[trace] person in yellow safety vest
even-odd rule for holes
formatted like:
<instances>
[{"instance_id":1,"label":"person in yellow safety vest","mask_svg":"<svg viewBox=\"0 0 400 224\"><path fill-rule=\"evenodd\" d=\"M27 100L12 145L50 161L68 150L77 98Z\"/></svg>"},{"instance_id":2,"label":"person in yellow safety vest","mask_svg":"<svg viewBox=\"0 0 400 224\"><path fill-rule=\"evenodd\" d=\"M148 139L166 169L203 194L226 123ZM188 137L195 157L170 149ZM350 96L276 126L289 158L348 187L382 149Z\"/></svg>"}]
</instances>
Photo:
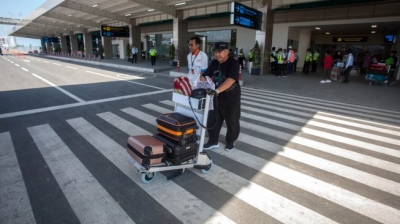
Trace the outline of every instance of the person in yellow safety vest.
<instances>
[{"instance_id":1,"label":"person in yellow safety vest","mask_svg":"<svg viewBox=\"0 0 400 224\"><path fill-rule=\"evenodd\" d=\"M277 72L277 65L276 60L277 60L276 56L275 47L272 47L272 49L270 55L270 66L271 74L276 74Z\"/></svg>"},{"instance_id":2,"label":"person in yellow safety vest","mask_svg":"<svg viewBox=\"0 0 400 224\"><path fill-rule=\"evenodd\" d=\"M312 60L312 56L311 51L310 49L307 49L305 59L303 68L303 72L304 74L308 74L309 72L309 67Z\"/></svg>"},{"instance_id":3,"label":"person in yellow safety vest","mask_svg":"<svg viewBox=\"0 0 400 224\"><path fill-rule=\"evenodd\" d=\"M285 59L284 55L282 51L282 48L279 48L277 54L276 53L277 63L277 72L276 76L285 77L286 77L286 74L284 70L284 63Z\"/></svg>"},{"instance_id":4,"label":"person in yellow safety vest","mask_svg":"<svg viewBox=\"0 0 400 224\"><path fill-rule=\"evenodd\" d=\"M242 69L244 69L244 65L243 63L245 58L244 55L243 50L241 47L238 54L238 58L239 66L241 66Z\"/></svg>"},{"instance_id":5,"label":"person in yellow safety vest","mask_svg":"<svg viewBox=\"0 0 400 224\"><path fill-rule=\"evenodd\" d=\"M249 62L253 62L254 52L253 54L253 49L250 49L249 53L248 54L249 58Z\"/></svg>"},{"instance_id":6,"label":"person in yellow safety vest","mask_svg":"<svg viewBox=\"0 0 400 224\"><path fill-rule=\"evenodd\" d=\"M286 73L287 75L291 75L292 71L293 71L293 67L295 59L296 58L295 53L292 49L292 46L290 46L288 47L289 51L287 58L287 69Z\"/></svg>"},{"instance_id":7,"label":"person in yellow safety vest","mask_svg":"<svg viewBox=\"0 0 400 224\"><path fill-rule=\"evenodd\" d=\"M154 46L153 45L149 51L149 52L151 59L151 64L153 67L156 63L157 52L154 48Z\"/></svg>"},{"instance_id":8,"label":"person in yellow safety vest","mask_svg":"<svg viewBox=\"0 0 400 224\"><path fill-rule=\"evenodd\" d=\"M316 73L317 67L319 56L318 50L316 48L314 52L312 55L312 68L311 72Z\"/></svg>"}]
</instances>

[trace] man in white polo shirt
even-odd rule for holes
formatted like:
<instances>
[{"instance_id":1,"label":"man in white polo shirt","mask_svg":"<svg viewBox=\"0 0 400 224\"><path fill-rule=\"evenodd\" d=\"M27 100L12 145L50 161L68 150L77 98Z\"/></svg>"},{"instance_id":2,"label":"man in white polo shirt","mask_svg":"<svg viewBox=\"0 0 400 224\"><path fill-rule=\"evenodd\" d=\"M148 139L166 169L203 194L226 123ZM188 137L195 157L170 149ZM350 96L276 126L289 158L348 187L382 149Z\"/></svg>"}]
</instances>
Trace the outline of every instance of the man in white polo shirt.
<instances>
[{"instance_id":1,"label":"man in white polo shirt","mask_svg":"<svg viewBox=\"0 0 400 224\"><path fill-rule=\"evenodd\" d=\"M192 85L196 82L199 76L204 73L208 66L208 57L204 52L200 50L201 40L199 37L191 37L188 44L190 51L190 52L187 57L189 71L188 76L189 80Z\"/></svg>"}]
</instances>

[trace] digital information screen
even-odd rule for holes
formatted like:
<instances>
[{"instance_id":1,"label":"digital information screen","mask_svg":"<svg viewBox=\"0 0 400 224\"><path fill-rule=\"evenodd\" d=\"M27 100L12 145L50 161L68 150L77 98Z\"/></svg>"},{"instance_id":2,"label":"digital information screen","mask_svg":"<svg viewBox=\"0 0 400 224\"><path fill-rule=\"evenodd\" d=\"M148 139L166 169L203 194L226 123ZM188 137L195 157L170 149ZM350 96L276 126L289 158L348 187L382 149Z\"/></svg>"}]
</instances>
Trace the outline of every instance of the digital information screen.
<instances>
[{"instance_id":1,"label":"digital information screen","mask_svg":"<svg viewBox=\"0 0 400 224\"><path fill-rule=\"evenodd\" d=\"M262 12L238 3L236 2L231 2L231 9L230 24L232 25L236 25L248 28L257 30L261 30L262 18Z\"/></svg>"},{"instance_id":2,"label":"digital information screen","mask_svg":"<svg viewBox=\"0 0 400 224\"><path fill-rule=\"evenodd\" d=\"M43 41L43 42L48 43L58 43L59 42L59 38L57 37L42 37Z\"/></svg>"},{"instance_id":3,"label":"digital information screen","mask_svg":"<svg viewBox=\"0 0 400 224\"><path fill-rule=\"evenodd\" d=\"M129 27L121 27L105 26L101 26L101 35L105 37L129 37Z\"/></svg>"}]
</instances>

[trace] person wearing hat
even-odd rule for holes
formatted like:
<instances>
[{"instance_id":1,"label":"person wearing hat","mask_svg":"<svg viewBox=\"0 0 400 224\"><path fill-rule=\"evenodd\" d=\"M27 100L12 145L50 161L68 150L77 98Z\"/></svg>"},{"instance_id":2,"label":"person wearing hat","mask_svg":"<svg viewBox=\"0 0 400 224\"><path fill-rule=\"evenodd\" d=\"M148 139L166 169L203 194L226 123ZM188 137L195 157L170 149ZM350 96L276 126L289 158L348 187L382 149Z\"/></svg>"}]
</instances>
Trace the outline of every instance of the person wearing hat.
<instances>
[{"instance_id":1,"label":"person wearing hat","mask_svg":"<svg viewBox=\"0 0 400 224\"><path fill-rule=\"evenodd\" d=\"M208 65L208 58L207 54L200 50L201 40L199 37L191 37L188 44L190 52L187 56L188 66L189 71L188 76L189 79L191 84L194 85L196 81L197 81L200 74L201 74L207 69Z\"/></svg>"},{"instance_id":2,"label":"person wearing hat","mask_svg":"<svg viewBox=\"0 0 400 224\"><path fill-rule=\"evenodd\" d=\"M240 65L242 69L244 69L244 65L243 63L245 58L244 55L243 50L241 47L238 54L238 59L239 65Z\"/></svg>"},{"instance_id":3,"label":"person wearing hat","mask_svg":"<svg viewBox=\"0 0 400 224\"><path fill-rule=\"evenodd\" d=\"M352 53L352 49L350 48L348 48L346 52L347 56L345 67L345 69L343 73L344 79L341 83L348 83L349 81L349 74L352 69L354 60L354 57Z\"/></svg>"},{"instance_id":4,"label":"person wearing hat","mask_svg":"<svg viewBox=\"0 0 400 224\"><path fill-rule=\"evenodd\" d=\"M214 99L214 104L215 110L209 111L208 118L207 127L213 127L212 129L208 129L208 136L209 138L208 143L204 144L203 149L207 150L219 147L219 134L225 120L227 128L226 139L226 146L225 150L230 151L235 147L235 142L238 138L240 131L240 125L241 89L238 83L239 75L239 68L238 61L233 58L229 57L228 44L224 42L216 42L213 48L215 58L201 77L201 81L205 81L208 75L214 82L217 95Z\"/></svg>"}]
</instances>

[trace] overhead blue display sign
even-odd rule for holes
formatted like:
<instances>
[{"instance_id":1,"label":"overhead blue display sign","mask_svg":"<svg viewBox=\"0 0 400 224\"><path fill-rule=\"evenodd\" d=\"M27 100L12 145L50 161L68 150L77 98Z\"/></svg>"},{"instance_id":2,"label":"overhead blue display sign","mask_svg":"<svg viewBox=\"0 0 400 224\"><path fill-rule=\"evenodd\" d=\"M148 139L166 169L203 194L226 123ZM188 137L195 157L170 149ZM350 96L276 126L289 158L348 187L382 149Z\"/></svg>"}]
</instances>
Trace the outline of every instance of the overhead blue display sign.
<instances>
[{"instance_id":1,"label":"overhead blue display sign","mask_svg":"<svg viewBox=\"0 0 400 224\"><path fill-rule=\"evenodd\" d=\"M261 30L262 18L262 12L238 3L236 2L232 2L231 5L231 11L230 24L232 25L236 25L252 29Z\"/></svg>"},{"instance_id":2,"label":"overhead blue display sign","mask_svg":"<svg viewBox=\"0 0 400 224\"><path fill-rule=\"evenodd\" d=\"M105 37L129 37L129 27L121 27L105 26L101 26L101 35Z\"/></svg>"},{"instance_id":3,"label":"overhead blue display sign","mask_svg":"<svg viewBox=\"0 0 400 224\"><path fill-rule=\"evenodd\" d=\"M59 42L59 38L57 37L42 37L43 42L46 43L54 43L55 41L55 43Z\"/></svg>"}]
</instances>

